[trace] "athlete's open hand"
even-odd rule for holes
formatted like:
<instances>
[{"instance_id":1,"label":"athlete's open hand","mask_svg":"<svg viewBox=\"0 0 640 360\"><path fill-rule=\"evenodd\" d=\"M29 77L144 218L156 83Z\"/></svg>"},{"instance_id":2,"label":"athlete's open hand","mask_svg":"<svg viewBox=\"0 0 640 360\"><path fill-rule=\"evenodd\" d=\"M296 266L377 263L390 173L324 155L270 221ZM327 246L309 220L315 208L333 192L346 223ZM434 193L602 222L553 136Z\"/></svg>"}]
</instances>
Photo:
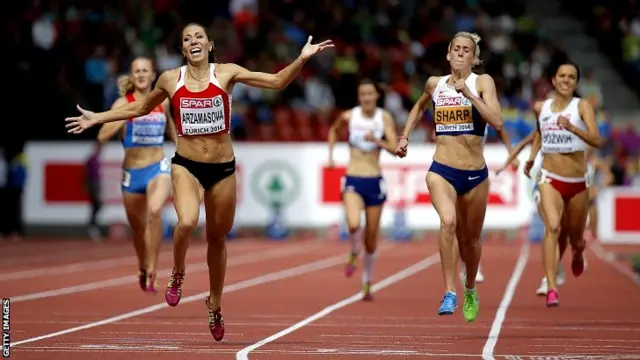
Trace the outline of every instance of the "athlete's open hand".
<instances>
[{"instance_id":1,"label":"athlete's open hand","mask_svg":"<svg viewBox=\"0 0 640 360\"><path fill-rule=\"evenodd\" d=\"M408 140L405 136L401 136L398 141L398 144L395 153L398 157L403 158L407 155Z\"/></svg>"},{"instance_id":2,"label":"athlete's open hand","mask_svg":"<svg viewBox=\"0 0 640 360\"><path fill-rule=\"evenodd\" d=\"M70 117L65 119L66 123L67 121L66 128L68 129L68 133L78 134L91 127L97 124L97 120L95 118L95 113L91 111L86 110L77 105L77 109L80 111L81 115L76 117Z\"/></svg>"},{"instance_id":3,"label":"athlete's open hand","mask_svg":"<svg viewBox=\"0 0 640 360\"><path fill-rule=\"evenodd\" d=\"M307 60L316 54L328 48L334 48L334 45L331 40L327 40L317 44L312 44L311 42L313 38L312 36L309 36L307 42L301 51L300 58L305 61Z\"/></svg>"}]
</instances>

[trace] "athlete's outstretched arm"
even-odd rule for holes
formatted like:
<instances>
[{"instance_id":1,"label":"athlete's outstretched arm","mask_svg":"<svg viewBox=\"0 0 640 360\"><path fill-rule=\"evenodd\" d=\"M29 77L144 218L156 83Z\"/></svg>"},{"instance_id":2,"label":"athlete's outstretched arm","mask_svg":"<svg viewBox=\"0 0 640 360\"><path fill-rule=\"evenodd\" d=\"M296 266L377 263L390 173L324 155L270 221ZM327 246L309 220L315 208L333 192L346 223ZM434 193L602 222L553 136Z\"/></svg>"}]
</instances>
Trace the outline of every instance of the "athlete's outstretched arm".
<instances>
[{"instance_id":1,"label":"athlete's outstretched arm","mask_svg":"<svg viewBox=\"0 0 640 360\"><path fill-rule=\"evenodd\" d=\"M385 110L383 114L384 127L385 141L377 139L372 139L377 145L395 156L397 144L397 135L395 127L395 122L392 116L389 112Z\"/></svg>"},{"instance_id":2,"label":"athlete's outstretched arm","mask_svg":"<svg viewBox=\"0 0 640 360\"><path fill-rule=\"evenodd\" d=\"M498 99L496 87L493 79L490 75L484 74L478 77L477 81L482 93L482 98L475 96L470 96L469 99L485 121L495 128L499 132L501 137L506 136L508 141L508 135L506 134L502 135L503 123L504 125L500 103ZM510 144L506 146L510 147Z\"/></svg>"},{"instance_id":3,"label":"athlete's outstretched arm","mask_svg":"<svg viewBox=\"0 0 640 360\"><path fill-rule=\"evenodd\" d=\"M331 40L327 40L317 44L311 44L312 37L310 35L308 40L301 52L299 57L286 67L277 73L273 74L267 73L250 71L236 64L225 64L225 69L233 73L231 81L242 83L250 86L269 89L283 89L296 77L306 62L314 55L328 48L333 48L334 46Z\"/></svg>"},{"instance_id":4,"label":"athlete's outstretched arm","mask_svg":"<svg viewBox=\"0 0 640 360\"><path fill-rule=\"evenodd\" d=\"M171 69L161 74L155 86L148 96L143 99L134 101L108 111L96 113L83 109L79 106L76 106L81 113L81 116L66 118L67 123L66 127L69 133L77 134L97 124L101 124L138 117L149 113L163 102L169 95L167 90L171 80L175 78L175 72Z\"/></svg>"},{"instance_id":5,"label":"athlete's outstretched arm","mask_svg":"<svg viewBox=\"0 0 640 360\"><path fill-rule=\"evenodd\" d=\"M565 127L569 131L573 133L579 137L589 145L596 148L600 147L602 142L596 122L593 108L589 102L581 99L578 106L580 115L588 129L586 131L573 125L567 120L561 121L561 125Z\"/></svg>"},{"instance_id":6,"label":"athlete's outstretched arm","mask_svg":"<svg viewBox=\"0 0 640 360\"><path fill-rule=\"evenodd\" d=\"M103 143L108 141L120 131L127 120L122 120L122 121L107 123L102 126L98 133L97 138L99 142ZM113 103L111 109L113 109L127 104L128 102L125 97L120 97Z\"/></svg>"},{"instance_id":7,"label":"athlete's outstretched arm","mask_svg":"<svg viewBox=\"0 0 640 360\"><path fill-rule=\"evenodd\" d=\"M337 141L337 134L339 129L347 124L349 119L351 115L351 110L348 110L341 113L339 117L334 121L329 130L328 137L329 164L331 167L334 164L333 159L333 152L335 145Z\"/></svg>"},{"instance_id":8,"label":"athlete's outstretched arm","mask_svg":"<svg viewBox=\"0 0 640 360\"><path fill-rule=\"evenodd\" d=\"M173 76L169 75L171 71L165 71L159 78L154 89L143 99L137 100L120 107L112 109L108 111L93 114L97 123L104 123L138 117L148 114L154 109L161 104L168 98L167 85Z\"/></svg>"}]
</instances>

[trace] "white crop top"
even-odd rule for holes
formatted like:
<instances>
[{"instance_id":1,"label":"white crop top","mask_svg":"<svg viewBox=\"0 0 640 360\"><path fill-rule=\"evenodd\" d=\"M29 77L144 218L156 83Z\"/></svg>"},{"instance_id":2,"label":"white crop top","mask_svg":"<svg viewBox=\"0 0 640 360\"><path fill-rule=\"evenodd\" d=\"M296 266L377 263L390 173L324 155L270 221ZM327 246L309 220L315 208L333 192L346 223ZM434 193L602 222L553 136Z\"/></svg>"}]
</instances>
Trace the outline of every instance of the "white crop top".
<instances>
[{"instance_id":1,"label":"white crop top","mask_svg":"<svg viewBox=\"0 0 640 360\"><path fill-rule=\"evenodd\" d=\"M554 99L548 99L544 101L538 120L541 134L541 153L569 153L585 151L586 145L584 141L576 135L563 128L558 125L558 118L563 115L569 118L571 124L586 131L586 126L580 115L578 105L581 99L575 96L565 109L559 112L553 112L550 107Z\"/></svg>"},{"instance_id":2,"label":"white crop top","mask_svg":"<svg viewBox=\"0 0 640 360\"><path fill-rule=\"evenodd\" d=\"M372 133L375 139L381 140L384 135L384 127L383 110L377 107L372 118L365 117L360 106L357 106L352 109L349 121L349 142L350 146L355 147L366 152L378 149L378 147L375 143L365 140L364 138L367 133Z\"/></svg>"}]
</instances>

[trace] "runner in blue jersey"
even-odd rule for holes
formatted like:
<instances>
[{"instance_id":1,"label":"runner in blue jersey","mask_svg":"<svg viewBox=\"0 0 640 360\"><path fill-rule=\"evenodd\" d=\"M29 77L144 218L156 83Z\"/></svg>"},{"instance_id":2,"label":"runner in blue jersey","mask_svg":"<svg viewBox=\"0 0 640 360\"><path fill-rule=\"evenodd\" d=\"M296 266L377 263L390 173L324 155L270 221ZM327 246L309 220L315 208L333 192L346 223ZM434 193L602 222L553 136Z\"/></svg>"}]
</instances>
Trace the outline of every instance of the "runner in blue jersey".
<instances>
[{"instance_id":1,"label":"runner in blue jersey","mask_svg":"<svg viewBox=\"0 0 640 360\"><path fill-rule=\"evenodd\" d=\"M139 284L142 290L149 293L156 293L156 271L162 237L162 210L171 193L170 161L165 157L164 148L165 132L175 143L176 135L172 126L167 126L167 120L170 116L168 100L146 115L136 118L103 124L98 135L99 142L105 142L119 134L125 151L121 186L125 210L131 229L135 251L138 259L139 275ZM149 94L156 76L152 60L145 57L138 57L131 62L131 75L119 78L120 96L111 107L116 108L145 97Z\"/></svg>"}]
</instances>

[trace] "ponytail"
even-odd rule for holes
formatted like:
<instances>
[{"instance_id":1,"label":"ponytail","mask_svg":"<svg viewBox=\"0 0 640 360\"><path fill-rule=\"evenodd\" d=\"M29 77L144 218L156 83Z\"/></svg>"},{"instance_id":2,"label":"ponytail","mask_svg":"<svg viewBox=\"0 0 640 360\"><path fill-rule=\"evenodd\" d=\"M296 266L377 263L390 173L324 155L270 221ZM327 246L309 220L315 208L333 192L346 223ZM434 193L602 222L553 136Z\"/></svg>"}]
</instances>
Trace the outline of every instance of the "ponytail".
<instances>
[{"instance_id":1,"label":"ponytail","mask_svg":"<svg viewBox=\"0 0 640 360\"><path fill-rule=\"evenodd\" d=\"M119 95L123 97L133 92L134 90L134 85L131 79L130 75L122 75L118 77L117 82L118 83Z\"/></svg>"}]
</instances>

